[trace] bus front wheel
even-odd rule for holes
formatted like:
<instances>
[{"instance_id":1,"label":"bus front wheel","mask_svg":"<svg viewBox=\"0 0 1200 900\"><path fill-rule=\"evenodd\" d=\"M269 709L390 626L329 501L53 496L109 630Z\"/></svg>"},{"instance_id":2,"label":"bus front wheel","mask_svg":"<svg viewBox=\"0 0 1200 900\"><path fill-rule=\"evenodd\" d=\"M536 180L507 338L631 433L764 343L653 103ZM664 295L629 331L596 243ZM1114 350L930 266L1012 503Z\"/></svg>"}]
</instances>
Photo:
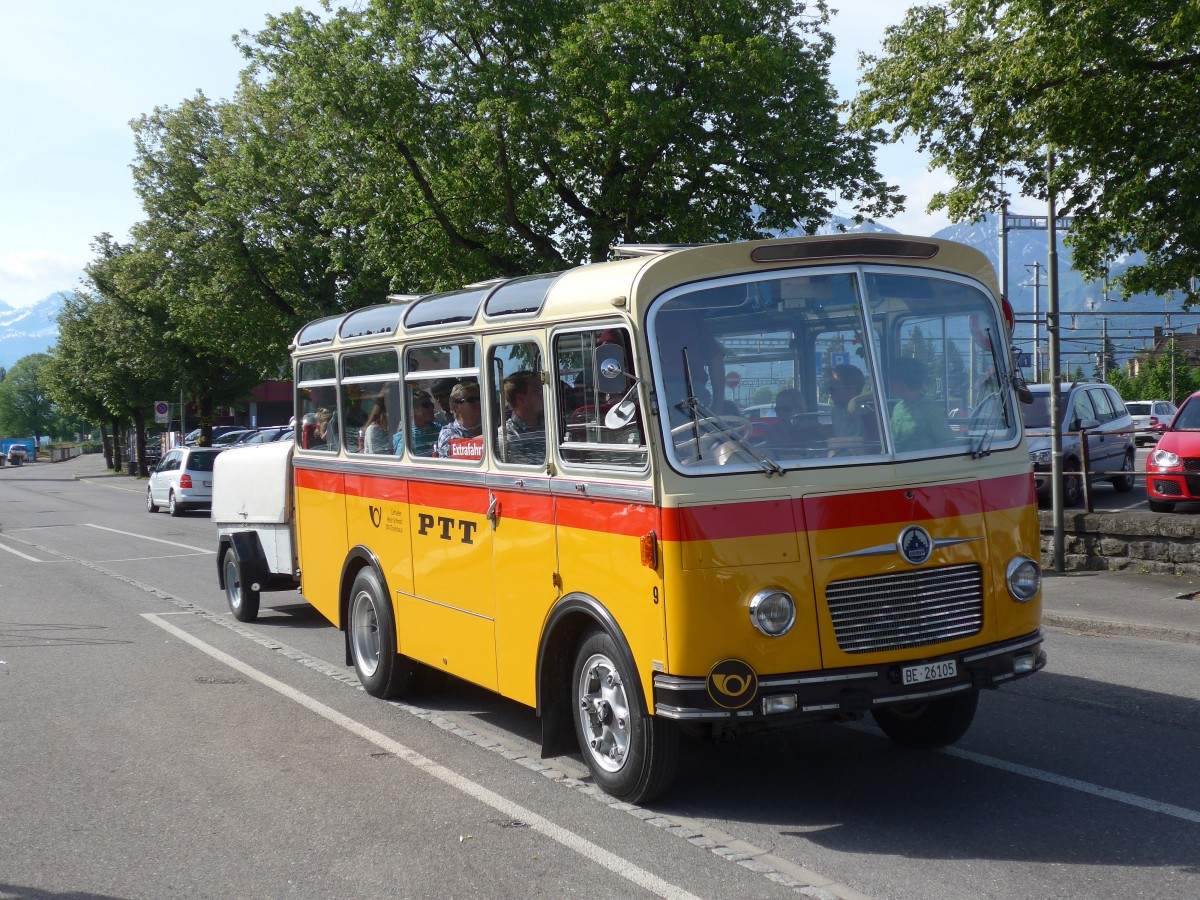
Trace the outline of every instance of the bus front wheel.
<instances>
[{"instance_id":1,"label":"bus front wheel","mask_svg":"<svg viewBox=\"0 0 1200 900\"><path fill-rule=\"evenodd\" d=\"M394 613L377 572L366 567L356 575L351 591L347 626L349 646L357 676L367 693L380 698L392 698L408 691L418 664L397 653Z\"/></svg>"},{"instance_id":2,"label":"bus front wheel","mask_svg":"<svg viewBox=\"0 0 1200 900\"><path fill-rule=\"evenodd\" d=\"M902 745L919 749L933 749L948 746L963 736L971 725L977 707L978 689L970 690L946 697L913 703L903 704L873 710L872 715L880 729L892 740Z\"/></svg>"},{"instance_id":3,"label":"bus front wheel","mask_svg":"<svg viewBox=\"0 0 1200 900\"><path fill-rule=\"evenodd\" d=\"M632 803L648 802L666 791L673 780L678 761L679 735L674 723L648 714L643 707L633 671L624 671L618 662L622 657L613 638L605 632L596 631L585 638L576 655L572 682L575 686L575 728L582 755L597 785L614 797Z\"/></svg>"}]
</instances>

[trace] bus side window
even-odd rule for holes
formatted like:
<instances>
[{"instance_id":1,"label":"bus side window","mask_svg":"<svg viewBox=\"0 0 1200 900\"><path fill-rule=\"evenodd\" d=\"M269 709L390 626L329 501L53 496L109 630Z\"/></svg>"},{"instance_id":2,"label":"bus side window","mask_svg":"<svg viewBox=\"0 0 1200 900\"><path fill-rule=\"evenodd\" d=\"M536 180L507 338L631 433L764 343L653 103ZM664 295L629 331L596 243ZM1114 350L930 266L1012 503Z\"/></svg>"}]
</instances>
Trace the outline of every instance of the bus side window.
<instances>
[{"instance_id":1,"label":"bus side window","mask_svg":"<svg viewBox=\"0 0 1200 900\"><path fill-rule=\"evenodd\" d=\"M491 426L496 438L495 453L498 461L508 464L544 466L546 458L546 435L544 415L544 388L542 381L540 349L533 343L496 345L491 351L489 370L491 408L493 415Z\"/></svg>"},{"instance_id":2,"label":"bus side window","mask_svg":"<svg viewBox=\"0 0 1200 900\"><path fill-rule=\"evenodd\" d=\"M628 332L620 328L607 327L592 331L562 334L556 338L555 356L558 376L558 413L560 452L565 461L596 465L641 468L647 463L647 451L640 411L629 423L619 428L609 428L605 423L605 415L620 401L634 384L631 371L616 391L599 376L596 348L608 344L622 345L624 359L631 362L633 355Z\"/></svg>"}]
</instances>

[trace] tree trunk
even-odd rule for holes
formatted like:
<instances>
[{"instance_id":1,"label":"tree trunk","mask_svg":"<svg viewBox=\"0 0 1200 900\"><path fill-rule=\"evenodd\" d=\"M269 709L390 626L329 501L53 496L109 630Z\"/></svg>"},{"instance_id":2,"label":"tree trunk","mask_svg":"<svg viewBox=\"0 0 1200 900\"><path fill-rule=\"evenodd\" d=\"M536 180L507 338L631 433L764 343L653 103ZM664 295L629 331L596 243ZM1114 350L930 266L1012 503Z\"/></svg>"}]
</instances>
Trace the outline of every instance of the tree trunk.
<instances>
[{"instance_id":1,"label":"tree trunk","mask_svg":"<svg viewBox=\"0 0 1200 900\"><path fill-rule=\"evenodd\" d=\"M102 439L102 445L106 468L113 469L113 442L106 427L102 423L99 427Z\"/></svg>"},{"instance_id":2,"label":"tree trunk","mask_svg":"<svg viewBox=\"0 0 1200 900\"><path fill-rule=\"evenodd\" d=\"M121 429L121 425L120 421L114 418L112 422L112 453L111 466L112 470L118 473L122 473L122 461L123 455L122 450Z\"/></svg>"},{"instance_id":3,"label":"tree trunk","mask_svg":"<svg viewBox=\"0 0 1200 900\"><path fill-rule=\"evenodd\" d=\"M137 471L141 477L148 477L148 473L145 458L146 437L145 432L145 415L140 409L134 412L135 457L137 465Z\"/></svg>"}]
</instances>

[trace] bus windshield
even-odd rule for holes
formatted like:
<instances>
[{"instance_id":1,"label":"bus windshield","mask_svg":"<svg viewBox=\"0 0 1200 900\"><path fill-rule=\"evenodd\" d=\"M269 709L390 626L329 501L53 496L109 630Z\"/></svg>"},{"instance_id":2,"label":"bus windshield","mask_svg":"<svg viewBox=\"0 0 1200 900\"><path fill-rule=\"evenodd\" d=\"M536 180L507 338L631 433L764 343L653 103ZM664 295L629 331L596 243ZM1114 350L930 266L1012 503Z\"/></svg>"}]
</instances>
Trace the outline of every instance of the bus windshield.
<instances>
[{"instance_id":1,"label":"bus windshield","mask_svg":"<svg viewBox=\"0 0 1200 900\"><path fill-rule=\"evenodd\" d=\"M994 446L1013 446L1020 436L1015 400L1008 375L1007 336L993 300L973 281L922 268L848 266L822 269L779 270L754 277L736 277L684 286L664 294L649 313L649 337L655 356L654 386L668 454L674 468L688 474L828 466L958 454L985 455Z\"/></svg>"}]
</instances>

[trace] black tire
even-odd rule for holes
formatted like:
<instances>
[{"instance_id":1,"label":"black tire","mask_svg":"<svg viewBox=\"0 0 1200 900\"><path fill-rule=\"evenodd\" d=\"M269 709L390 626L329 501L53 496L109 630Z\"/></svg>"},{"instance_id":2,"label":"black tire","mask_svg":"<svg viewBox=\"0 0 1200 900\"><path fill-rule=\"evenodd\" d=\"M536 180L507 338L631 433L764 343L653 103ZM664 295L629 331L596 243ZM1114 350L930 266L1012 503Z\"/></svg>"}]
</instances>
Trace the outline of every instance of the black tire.
<instances>
[{"instance_id":1,"label":"black tire","mask_svg":"<svg viewBox=\"0 0 1200 900\"><path fill-rule=\"evenodd\" d=\"M670 787L676 772L679 750L679 732L674 722L647 714L636 683L637 671L622 671L622 656L614 639L607 632L595 631L585 637L577 652L572 672L575 729L581 752L597 785L610 795L629 803L642 803L655 799Z\"/></svg>"},{"instance_id":2,"label":"black tire","mask_svg":"<svg viewBox=\"0 0 1200 900\"><path fill-rule=\"evenodd\" d=\"M159 510L157 504L154 502L152 493L149 485L147 488L147 502L146 504L147 512L151 513L155 513Z\"/></svg>"},{"instance_id":3,"label":"black tire","mask_svg":"<svg viewBox=\"0 0 1200 900\"><path fill-rule=\"evenodd\" d=\"M393 609L379 577L372 568L364 568L357 575L352 586L347 615L347 637L356 673L365 690L373 696L386 699L410 692L419 667L417 662L397 654L395 621Z\"/></svg>"},{"instance_id":4,"label":"black tire","mask_svg":"<svg viewBox=\"0 0 1200 900\"><path fill-rule=\"evenodd\" d=\"M260 605L260 592L251 589L243 583L240 570L240 564L233 549L228 547L223 558L223 571L227 601L231 612L236 619L243 622L255 622L258 616Z\"/></svg>"},{"instance_id":5,"label":"black tire","mask_svg":"<svg viewBox=\"0 0 1200 900\"><path fill-rule=\"evenodd\" d=\"M918 749L933 749L950 745L962 737L970 727L977 707L978 690L973 688L967 691L949 696L915 703L900 704L873 710L872 715L880 729L892 740L902 745Z\"/></svg>"},{"instance_id":6,"label":"black tire","mask_svg":"<svg viewBox=\"0 0 1200 900\"><path fill-rule=\"evenodd\" d=\"M173 491L170 491L168 499L168 512L173 517L178 517L182 515L183 509L181 505L177 502L176 497Z\"/></svg>"},{"instance_id":7,"label":"black tire","mask_svg":"<svg viewBox=\"0 0 1200 900\"><path fill-rule=\"evenodd\" d=\"M1073 507L1078 505L1082 498L1082 475L1077 471L1072 471L1064 465L1064 473L1062 479L1062 500L1064 507ZM1073 460L1070 465L1077 465Z\"/></svg>"},{"instance_id":8,"label":"black tire","mask_svg":"<svg viewBox=\"0 0 1200 900\"><path fill-rule=\"evenodd\" d=\"M1134 454L1129 453L1124 456L1122 470L1123 474L1112 478L1111 482L1116 492L1125 493L1133 489L1135 482L1134 469L1135 465L1134 458Z\"/></svg>"},{"instance_id":9,"label":"black tire","mask_svg":"<svg viewBox=\"0 0 1200 900\"><path fill-rule=\"evenodd\" d=\"M1168 512L1172 512L1174 508L1174 504L1149 498L1147 500L1148 507L1150 511L1162 513Z\"/></svg>"}]
</instances>

